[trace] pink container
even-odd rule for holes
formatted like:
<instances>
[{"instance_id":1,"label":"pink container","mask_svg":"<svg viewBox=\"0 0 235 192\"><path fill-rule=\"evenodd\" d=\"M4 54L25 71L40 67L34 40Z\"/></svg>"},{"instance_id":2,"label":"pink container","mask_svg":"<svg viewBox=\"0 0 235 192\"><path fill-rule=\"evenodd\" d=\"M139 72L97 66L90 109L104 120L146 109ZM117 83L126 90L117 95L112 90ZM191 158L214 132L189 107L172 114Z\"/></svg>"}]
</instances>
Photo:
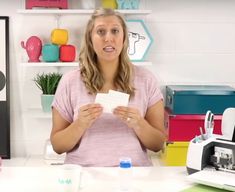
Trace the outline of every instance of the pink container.
<instances>
[{"instance_id":1,"label":"pink container","mask_svg":"<svg viewBox=\"0 0 235 192\"><path fill-rule=\"evenodd\" d=\"M25 7L26 5L26 9L32 9L34 7L42 7L55 8L66 9L68 8L68 4L67 0L26 0L25 3L26 1Z\"/></svg>"},{"instance_id":2,"label":"pink container","mask_svg":"<svg viewBox=\"0 0 235 192\"><path fill-rule=\"evenodd\" d=\"M204 123L205 115L194 115L189 114L179 115L172 114L167 110L165 110L165 127L167 131L168 135L168 141L189 141L195 137L196 135L200 136L200 129L198 128L202 127L204 131ZM215 115L214 118L214 129L213 133L221 135L221 125L222 115Z\"/></svg>"}]
</instances>

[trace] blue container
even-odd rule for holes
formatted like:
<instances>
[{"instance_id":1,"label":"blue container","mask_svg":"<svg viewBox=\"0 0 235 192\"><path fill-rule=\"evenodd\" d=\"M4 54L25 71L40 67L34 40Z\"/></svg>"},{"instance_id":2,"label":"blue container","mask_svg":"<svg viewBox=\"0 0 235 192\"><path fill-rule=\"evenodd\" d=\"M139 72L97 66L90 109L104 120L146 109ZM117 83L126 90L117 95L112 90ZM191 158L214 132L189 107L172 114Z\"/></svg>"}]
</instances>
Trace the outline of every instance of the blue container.
<instances>
[{"instance_id":1,"label":"blue container","mask_svg":"<svg viewBox=\"0 0 235 192\"><path fill-rule=\"evenodd\" d=\"M231 107L235 107L235 89L229 86L217 85L202 85L204 86L198 85L166 85L166 91L165 106L174 114L205 114L209 109L215 114L222 114L226 108Z\"/></svg>"},{"instance_id":2,"label":"blue container","mask_svg":"<svg viewBox=\"0 0 235 192\"><path fill-rule=\"evenodd\" d=\"M48 62L57 62L59 59L59 49L58 45L52 44L45 44L42 49L42 55L43 61Z\"/></svg>"}]
</instances>

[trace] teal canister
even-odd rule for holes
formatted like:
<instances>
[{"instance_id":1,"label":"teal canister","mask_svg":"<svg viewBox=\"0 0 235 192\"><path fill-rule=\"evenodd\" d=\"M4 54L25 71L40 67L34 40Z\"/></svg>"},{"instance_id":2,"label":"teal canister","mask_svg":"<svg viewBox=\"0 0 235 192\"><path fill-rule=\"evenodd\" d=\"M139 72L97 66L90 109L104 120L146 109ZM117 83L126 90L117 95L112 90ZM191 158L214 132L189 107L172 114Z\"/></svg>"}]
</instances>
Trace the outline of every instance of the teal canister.
<instances>
[{"instance_id":1,"label":"teal canister","mask_svg":"<svg viewBox=\"0 0 235 192\"><path fill-rule=\"evenodd\" d=\"M52 44L45 44L42 49L42 55L43 61L48 62L57 62L59 59L59 49L58 45Z\"/></svg>"}]
</instances>

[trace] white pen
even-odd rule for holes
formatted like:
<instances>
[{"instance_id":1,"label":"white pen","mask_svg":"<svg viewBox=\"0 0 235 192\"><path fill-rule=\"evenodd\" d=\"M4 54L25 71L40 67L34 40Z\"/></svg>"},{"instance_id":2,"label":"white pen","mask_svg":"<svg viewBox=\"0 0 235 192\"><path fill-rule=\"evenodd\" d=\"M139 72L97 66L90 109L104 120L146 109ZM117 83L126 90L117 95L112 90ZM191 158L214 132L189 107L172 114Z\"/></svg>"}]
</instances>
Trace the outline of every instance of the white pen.
<instances>
[{"instance_id":1,"label":"white pen","mask_svg":"<svg viewBox=\"0 0 235 192\"><path fill-rule=\"evenodd\" d=\"M208 123L209 117L211 113L211 111L209 109L206 114L204 122L204 125L205 131L208 126Z\"/></svg>"},{"instance_id":2,"label":"white pen","mask_svg":"<svg viewBox=\"0 0 235 192\"><path fill-rule=\"evenodd\" d=\"M214 127L214 114L209 110L208 110L205 117L204 125L206 138L210 138L212 136Z\"/></svg>"},{"instance_id":3,"label":"white pen","mask_svg":"<svg viewBox=\"0 0 235 192\"><path fill-rule=\"evenodd\" d=\"M205 138L203 132L202 127L198 128L200 129L201 139L204 140L205 140Z\"/></svg>"},{"instance_id":4,"label":"white pen","mask_svg":"<svg viewBox=\"0 0 235 192\"><path fill-rule=\"evenodd\" d=\"M207 137L209 138L213 135L214 125L214 115L215 114L211 113L208 126L207 130L208 128L207 133Z\"/></svg>"}]
</instances>

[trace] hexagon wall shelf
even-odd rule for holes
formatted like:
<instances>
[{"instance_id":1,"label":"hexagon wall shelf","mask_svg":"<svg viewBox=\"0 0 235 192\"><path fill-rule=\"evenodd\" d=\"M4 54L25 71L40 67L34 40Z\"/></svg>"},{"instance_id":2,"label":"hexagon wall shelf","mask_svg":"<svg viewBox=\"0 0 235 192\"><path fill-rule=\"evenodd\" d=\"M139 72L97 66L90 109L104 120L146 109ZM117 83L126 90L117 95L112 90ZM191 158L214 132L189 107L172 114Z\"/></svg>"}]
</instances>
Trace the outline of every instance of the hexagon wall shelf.
<instances>
[{"instance_id":1,"label":"hexagon wall shelf","mask_svg":"<svg viewBox=\"0 0 235 192\"><path fill-rule=\"evenodd\" d=\"M126 22L128 27L129 43L128 54L132 62L133 61L144 61L151 45L153 43L153 39L146 26L143 20L127 20Z\"/></svg>"}]
</instances>

